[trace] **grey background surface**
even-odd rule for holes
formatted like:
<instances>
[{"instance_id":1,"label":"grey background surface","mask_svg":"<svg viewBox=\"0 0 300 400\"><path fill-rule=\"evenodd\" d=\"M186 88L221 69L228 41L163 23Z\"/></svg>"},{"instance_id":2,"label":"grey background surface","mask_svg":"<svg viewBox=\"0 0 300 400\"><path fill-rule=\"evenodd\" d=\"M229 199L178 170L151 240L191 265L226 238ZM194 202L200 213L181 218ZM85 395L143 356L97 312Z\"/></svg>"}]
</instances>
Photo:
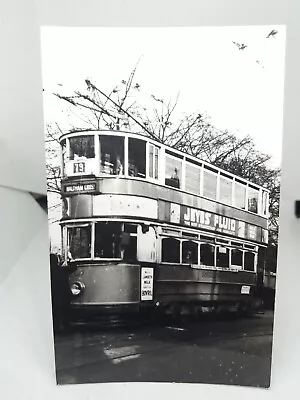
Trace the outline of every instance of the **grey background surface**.
<instances>
[{"instance_id":1,"label":"grey background surface","mask_svg":"<svg viewBox=\"0 0 300 400\"><path fill-rule=\"evenodd\" d=\"M45 192L43 113L42 115L42 77L40 61L39 25L74 26L148 26L263 25L282 24L287 26L286 71L284 122L282 195L280 221L280 238L272 386L270 390L205 385L143 384L102 384L61 387L55 387L48 262L48 237L46 217L30 195L1 187L0 194L1 212L6 214L6 218L1 217L0 246L1 256L0 305L0 374L1 396L5 399L90 399L109 398L136 399L171 398L175 399L204 396L211 399L253 399L298 399L300 375L299 360L300 354L299 281L300 277L299 258L300 223L294 216L294 200L300 197L300 138L298 126L299 120L300 72L300 29L299 25L300 9L300 0L226 0L153 0L149 1L135 0L50 0L11 0L0 4L0 39L1 43L0 88L1 115L0 122L0 185L38 192ZM25 211L17 216L19 208ZM21 224L21 234L16 234Z\"/></svg>"}]
</instances>

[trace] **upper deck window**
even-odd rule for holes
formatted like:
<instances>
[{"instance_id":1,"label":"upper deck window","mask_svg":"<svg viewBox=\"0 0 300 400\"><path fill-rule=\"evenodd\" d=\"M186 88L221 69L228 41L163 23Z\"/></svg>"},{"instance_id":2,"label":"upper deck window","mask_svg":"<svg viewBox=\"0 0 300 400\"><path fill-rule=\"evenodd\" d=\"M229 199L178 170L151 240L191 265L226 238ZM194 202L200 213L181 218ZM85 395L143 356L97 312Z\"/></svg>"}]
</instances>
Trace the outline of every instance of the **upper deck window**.
<instances>
[{"instance_id":1,"label":"upper deck window","mask_svg":"<svg viewBox=\"0 0 300 400\"><path fill-rule=\"evenodd\" d=\"M220 177L220 202L231 205L232 203L232 180L231 180L228 178L221 176Z\"/></svg>"},{"instance_id":2,"label":"upper deck window","mask_svg":"<svg viewBox=\"0 0 300 400\"><path fill-rule=\"evenodd\" d=\"M87 258L91 258L91 226L90 225L86 226L70 227L68 230L69 251L73 259Z\"/></svg>"},{"instance_id":3,"label":"upper deck window","mask_svg":"<svg viewBox=\"0 0 300 400\"><path fill-rule=\"evenodd\" d=\"M70 160L75 160L81 158L86 158L86 159L95 157L94 138L94 136L80 136L76 137L71 137L69 138L70 148Z\"/></svg>"},{"instance_id":4,"label":"upper deck window","mask_svg":"<svg viewBox=\"0 0 300 400\"><path fill-rule=\"evenodd\" d=\"M258 206L259 190L250 186L249 185L248 192L248 211L250 211L254 213L258 213Z\"/></svg>"},{"instance_id":5,"label":"upper deck window","mask_svg":"<svg viewBox=\"0 0 300 400\"><path fill-rule=\"evenodd\" d=\"M235 182L235 188L234 203L235 207L245 210L246 204L246 186L242 183Z\"/></svg>"},{"instance_id":6,"label":"upper deck window","mask_svg":"<svg viewBox=\"0 0 300 400\"><path fill-rule=\"evenodd\" d=\"M203 194L204 196L214 200L216 200L217 188L217 173L211 171L207 169L204 169L204 175L203 190Z\"/></svg>"},{"instance_id":7,"label":"upper deck window","mask_svg":"<svg viewBox=\"0 0 300 400\"><path fill-rule=\"evenodd\" d=\"M165 166L165 184L172 187L177 188L181 188L182 166L182 161L172 156L166 155Z\"/></svg>"},{"instance_id":8,"label":"upper deck window","mask_svg":"<svg viewBox=\"0 0 300 400\"><path fill-rule=\"evenodd\" d=\"M128 175L136 177L145 178L146 176L146 142L142 140L133 138L129 138L128 145Z\"/></svg>"},{"instance_id":9,"label":"upper deck window","mask_svg":"<svg viewBox=\"0 0 300 400\"><path fill-rule=\"evenodd\" d=\"M100 148L101 160L100 169L101 173L105 174L114 175L124 175L124 138L117 136L112 136L100 135Z\"/></svg>"},{"instance_id":10,"label":"upper deck window","mask_svg":"<svg viewBox=\"0 0 300 400\"><path fill-rule=\"evenodd\" d=\"M200 194L200 187L201 167L191 163L187 162L186 165L185 186L185 190L196 194Z\"/></svg>"},{"instance_id":11,"label":"upper deck window","mask_svg":"<svg viewBox=\"0 0 300 400\"><path fill-rule=\"evenodd\" d=\"M159 149L158 147L153 145L154 144L149 144L149 177L154 179L158 179L159 153Z\"/></svg>"}]
</instances>

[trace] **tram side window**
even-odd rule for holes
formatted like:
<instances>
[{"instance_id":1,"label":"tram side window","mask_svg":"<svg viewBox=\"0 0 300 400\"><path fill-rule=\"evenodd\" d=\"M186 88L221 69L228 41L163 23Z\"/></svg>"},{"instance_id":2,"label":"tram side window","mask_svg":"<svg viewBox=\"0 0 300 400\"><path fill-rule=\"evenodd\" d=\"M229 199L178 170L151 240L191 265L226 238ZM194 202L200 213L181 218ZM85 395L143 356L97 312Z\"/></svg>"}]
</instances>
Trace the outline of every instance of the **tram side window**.
<instances>
[{"instance_id":1,"label":"tram side window","mask_svg":"<svg viewBox=\"0 0 300 400\"><path fill-rule=\"evenodd\" d=\"M95 225L95 257L100 258L121 258L121 250L122 234L121 230L122 226L120 222L109 222L97 222Z\"/></svg>"},{"instance_id":2,"label":"tram side window","mask_svg":"<svg viewBox=\"0 0 300 400\"><path fill-rule=\"evenodd\" d=\"M200 262L202 265L209 266L214 266L215 264L215 246L205 243L200 245Z\"/></svg>"},{"instance_id":3,"label":"tram side window","mask_svg":"<svg viewBox=\"0 0 300 400\"><path fill-rule=\"evenodd\" d=\"M74 227L68 228L69 250L73 259L87 258L91 258L91 226L87 226L83 227Z\"/></svg>"},{"instance_id":4,"label":"tram side window","mask_svg":"<svg viewBox=\"0 0 300 400\"><path fill-rule=\"evenodd\" d=\"M158 174L159 156L159 149L158 147L151 144L149 144L149 174L150 178L158 179Z\"/></svg>"},{"instance_id":5,"label":"tram side window","mask_svg":"<svg viewBox=\"0 0 300 400\"><path fill-rule=\"evenodd\" d=\"M235 182L235 204L234 202L235 207L245 210L246 202L246 186L241 183Z\"/></svg>"},{"instance_id":6,"label":"tram side window","mask_svg":"<svg viewBox=\"0 0 300 400\"><path fill-rule=\"evenodd\" d=\"M124 175L124 138L117 136L112 136L100 135L100 146L101 162L100 167L101 173L105 174L114 175Z\"/></svg>"},{"instance_id":7,"label":"tram side window","mask_svg":"<svg viewBox=\"0 0 300 400\"><path fill-rule=\"evenodd\" d=\"M258 274L259 272L261 276L262 275L266 268L267 254L267 249L263 247L259 247L258 253L257 268ZM268 264L270 265L269 261ZM274 256L276 254L275 252ZM276 257L273 258L276 259Z\"/></svg>"},{"instance_id":8,"label":"tram side window","mask_svg":"<svg viewBox=\"0 0 300 400\"><path fill-rule=\"evenodd\" d=\"M85 159L93 158L95 157L94 138L94 136L79 136L77 137L71 137L69 138L70 148L70 160L75 160L79 158L87 158Z\"/></svg>"},{"instance_id":9,"label":"tram side window","mask_svg":"<svg viewBox=\"0 0 300 400\"><path fill-rule=\"evenodd\" d=\"M176 239L172 238L163 238L162 241L162 260L163 262L167 262L180 263L180 241Z\"/></svg>"},{"instance_id":10,"label":"tram side window","mask_svg":"<svg viewBox=\"0 0 300 400\"><path fill-rule=\"evenodd\" d=\"M184 241L182 244L182 261L183 263L194 264L198 264L198 245L196 242L190 241Z\"/></svg>"},{"instance_id":11,"label":"tram side window","mask_svg":"<svg viewBox=\"0 0 300 400\"><path fill-rule=\"evenodd\" d=\"M229 249L224 247L219 246L218 248L217 246L217 251L216 266L219 267L223 267L228 268L229 266Z\"/></svg>"},{"instance_id":12,"label":"tram side window","mask_svg":"<svg viewBox=\"0 0 300 400\"><path fill-rule=\"evenodd\" d=\"M248 191L248 211L250 211L254 213L257 213L258 211L258 201L259 193L258 189L253 188L249 186Z\"/></svg>"},{"instance_id":13,"label":"tram side window","mask_svg":"<svg viewBox=\"0 0 300 400\"><path fill-rule=\"evenodd\" d=\"M217 174L208 170L204 169L204 173L203 190L203 195L208 198L216 200L217 188Z\"/></svg>"},{"instance_id":14,"label":"tram side window","mask_svg":"<svg viewBox=\"0 0 300 400\"><path fill-rule=\"evenodd\" d=\"M128 172L129 176L144 178L146 177L146 142L142 140L133 138L129 138L128 145Z\"/></svg>"},{"instance_id":15,"label":"tram side window","mask_svg":"<svg viewBox=\"0 0 300 400\"><path fill-rule=\"evenodd\" d=\"M173 157L167 156L166 154L165 165L165 184L172 187L176 188L180 188L181 186L182 166L182 161Z\"/></svg>"},{"instance_id":16,"label":"tram side window","mask_svg":"<svg viewBox=\"0 0 300 400\"><path fill-rule=\"evenodd\" d=\"M242 250L236 249L232 249L231 254L231 266L235 266L242 267L243 263L243 254Z\"/></svg>"},{"instance_id":17,"label":"tram side window","mask_svg":"<svg viewBox=\"0 0 300 400\"><path fill-rule=\"evenodd\" d=\"M254 266L255 261L255 257L254 253L250 252L245 252L244 267L245 270L250 271L255 271L255 264Z\"/></svg>"},{"instance_id":18,"label":"tram side window","mask_svg":"<svg viewBox=\"0 0 300 400\"><path fill-rule=\"evenodd\" d=\"M187 162L186 165L185 187L185 190L192 193L199 194L200 194L200 177L201 171L200 166L193 165Z\"/></svg>"},{"instance_id":19,"label":"tram side window","mask_svg":"<svg viewBox=\"0 0 300 400\"><path fill-rule=\"evenodd\" d=\"M230 180L227 178L220 176L220 202L227 204L232 204L232 180Z\"/></svg>"}]
</instances>

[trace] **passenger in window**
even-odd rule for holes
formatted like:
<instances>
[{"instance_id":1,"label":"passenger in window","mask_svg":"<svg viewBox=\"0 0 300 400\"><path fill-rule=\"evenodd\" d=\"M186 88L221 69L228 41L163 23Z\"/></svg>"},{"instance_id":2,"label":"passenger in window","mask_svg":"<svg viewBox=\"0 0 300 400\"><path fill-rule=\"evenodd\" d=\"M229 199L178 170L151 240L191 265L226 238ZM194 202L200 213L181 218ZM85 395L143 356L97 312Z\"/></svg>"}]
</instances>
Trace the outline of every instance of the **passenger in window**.
<instances>
[{"instance_id":1,"label":"passenger in window","mask_svg":"<svg viewBox=\"0 0 300 400\"><path fill-rule=\"evenodd\" d=\"M130 162L129 160L129 176L134 176L134 177L138 176L138 169L131 160Z\"/></svg>"},{"instance_id":2,"label":"passenger in window","mask_svg":"<svg viewBox=\"0 0 300 400\"><path fill-rule=\"evenodd\" d=\"M103 173L104 173L112 175L113 174L113 170L111 160L111 155L108 153L107 152L104 156L103 169Z\"/></svg>"},{"instance_id":3,"label":"passenger in window","mask_svg":"<svg viewBox=\"0 0 300 400\"><path fill-rule=\"evenodd\" d=\"M188 249L183 260L184 264L185 263L191 264L192 262L193 257L192 250L190 249Z\"/></svg>"},{"instance_id":4,"label":"passenger in window","mask_svg":"<svg viewBox=\"0 0 300 400\"><path fill-rule=\"evenodd\" d=\"M121 161L120 156L117 156L116 159L115 170L115 174L118 175L123 175L123 165Z\"/></svg>"},{"instance_id":5,"label":"passenger in window","mask_svg":"<svg viewBox=\"0 0 300 400\"><path fill-rule=\"evenodd\" d=\"M178 170L175 166L174 171L174 172L171 178L171 179L178 180L179 182L178 171Z\"/></svg>"},{"instance_id":6,"label":"passenger in window","mask_svg":"<svg viewBox=\"0 0 300 400\"><path fill-rule=\"evenodd\" d=\"M172 173L171 179L173 182L173 187L180 188L180 181L178 173L178 170L175 166L174 171L173 175Z\"/></svg>"}]
</instances>

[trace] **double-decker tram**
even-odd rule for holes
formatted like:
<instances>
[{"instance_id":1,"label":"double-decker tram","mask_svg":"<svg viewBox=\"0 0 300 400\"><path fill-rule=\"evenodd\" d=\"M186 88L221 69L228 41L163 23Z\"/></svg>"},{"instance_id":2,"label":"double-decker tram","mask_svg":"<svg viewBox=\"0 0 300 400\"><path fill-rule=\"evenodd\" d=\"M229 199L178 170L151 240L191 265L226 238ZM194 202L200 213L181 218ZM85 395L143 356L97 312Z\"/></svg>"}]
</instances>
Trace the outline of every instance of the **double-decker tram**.
<instances>
[{"instance_id":1,"label":"double-decker tram","mask_svg":"<svg viewBox=\"0 0 300 400\"><path fill-rule=\"evenodd\" d=\"M66 266L70 267L70 286L73 294L72 305L73 310L85 313L89 311L114 313L129 312L138 312L150 307L170 314L187 313L197 313L209 309L250 311L259 307L259 288L263 285L266 248L268 241L268 191L263 188L191 156L164 145L140 134L117 131L85 131L67 134L61 136L63 174L62 181L63 217L61 221L63 258Z\"/></svg>"}]
</instances>

